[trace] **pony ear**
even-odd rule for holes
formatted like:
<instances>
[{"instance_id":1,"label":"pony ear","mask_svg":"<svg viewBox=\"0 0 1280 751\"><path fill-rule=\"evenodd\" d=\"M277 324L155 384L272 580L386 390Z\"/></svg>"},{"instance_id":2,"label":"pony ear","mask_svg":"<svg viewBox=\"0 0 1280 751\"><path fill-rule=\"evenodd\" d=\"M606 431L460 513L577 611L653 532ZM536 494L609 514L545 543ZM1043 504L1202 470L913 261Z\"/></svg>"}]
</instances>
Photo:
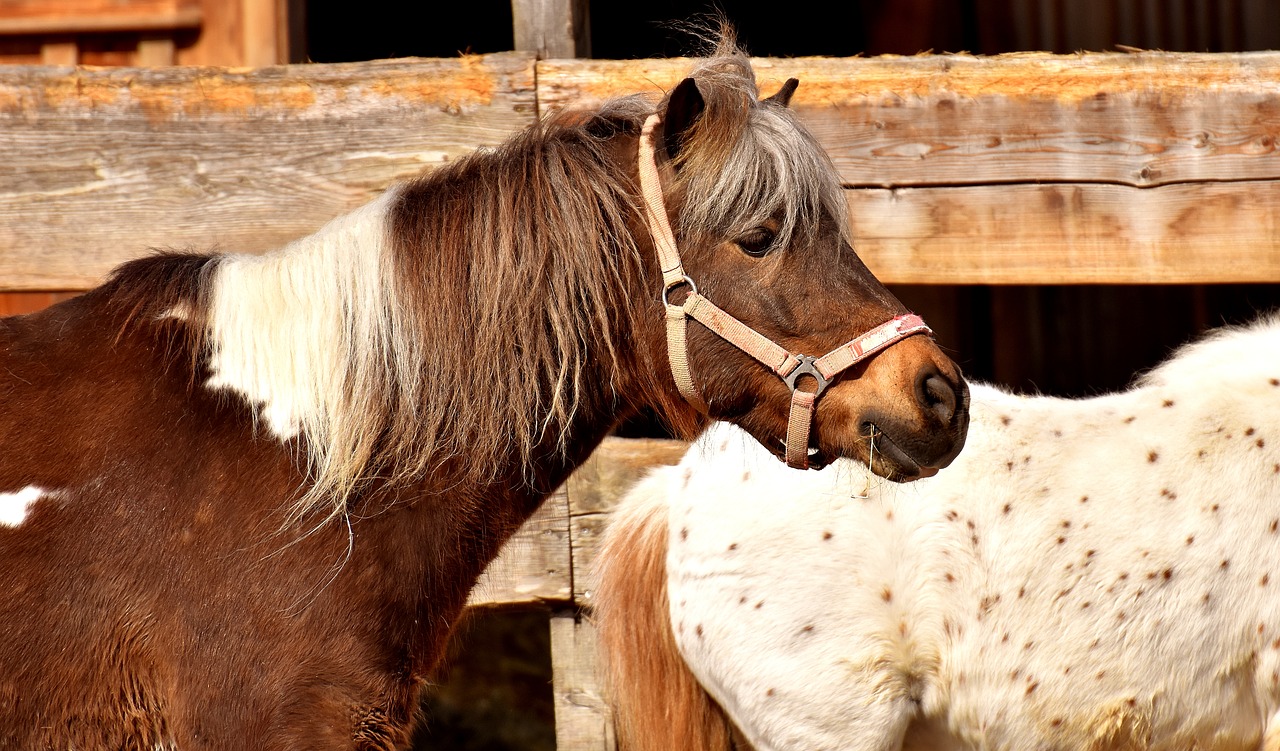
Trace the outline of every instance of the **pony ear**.
<instances>
[{"instance_id":1,"label":"pony ear","mask_svg":"<svg viewBox=\"0 0 1280 751\"><path fill-rule=\"evenodd\" d=\"M685 78L672 92L668 99L666 110L663 116L663 138L668 157L674 160L686 144L693 126L701 116L705 108L705 102L693 78Z\"/></svg>"},{"instance_id":2,"label":"pony ear","mask_svg":"<svg viewBox=\"0 0 1280 751\"><path fill-rule=\"evenodd\" d=\"M797 78L789 78L783 85L779 91L763 100L765 102L771 102L779 104L784 107L788 107L792 96L800 83Z\"/></svg>"}]
</instances>

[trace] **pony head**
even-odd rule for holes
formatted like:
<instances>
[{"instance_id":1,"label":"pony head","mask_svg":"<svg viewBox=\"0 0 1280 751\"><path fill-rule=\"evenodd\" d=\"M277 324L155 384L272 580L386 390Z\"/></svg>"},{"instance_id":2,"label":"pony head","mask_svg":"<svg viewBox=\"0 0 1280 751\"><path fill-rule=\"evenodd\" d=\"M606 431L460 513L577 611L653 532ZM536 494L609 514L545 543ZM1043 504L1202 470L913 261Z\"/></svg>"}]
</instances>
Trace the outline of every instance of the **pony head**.
<instances>
[{"instance_id":1,"label":"pony head","mask_svg":"<svg viewBox=\"0 0 1280 751\"><path fill-rule=\"evenodd\" d=\"M850 246L846 203L838 176L824 151L787 106L798 83L793 79L772 96L760 100L749 59L728 40L667 95L658 108L661 124L659 167L668 211L687 275L706 299L791 353L819 356L908 311L871 274ZM815 466L840 455L859 458L884 477L908 481L947 465L961 449L967 429L967 388L956 365L925 335L906 337L836 376L817 407L807 449ZM687 338L688 369L710 417L738 423L779 457L784 456L792 390L776 374L703 325L689 323ZM650 347L665 347L651 336Z\"/></svg>"}]
</instances>

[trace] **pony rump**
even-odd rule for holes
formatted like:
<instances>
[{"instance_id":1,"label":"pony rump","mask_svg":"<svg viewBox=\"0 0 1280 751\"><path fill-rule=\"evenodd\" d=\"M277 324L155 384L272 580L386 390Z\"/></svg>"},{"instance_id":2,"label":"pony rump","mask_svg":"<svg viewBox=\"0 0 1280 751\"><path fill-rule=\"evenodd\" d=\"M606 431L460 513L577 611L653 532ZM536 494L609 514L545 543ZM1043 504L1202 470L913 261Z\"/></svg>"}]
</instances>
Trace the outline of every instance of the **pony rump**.
<instances>
[{"instance_id":1,"label":"pony rump","mask_svg":"<svg viewBox=\"0 0 1280 751\"><path fill-rule=\"evenodd\" d=\"M607 668L607 681L622 751L670 751L674 749L695 749L699 751L730 751L734 746L734 728L693 675L679 653L672 630L668 597L666 559L669 533L665 489L666 473L661 471L646 478L628 493L627 500L609 522L596 570L593 603L602 659Z\"/></svg>"}]
</instances>

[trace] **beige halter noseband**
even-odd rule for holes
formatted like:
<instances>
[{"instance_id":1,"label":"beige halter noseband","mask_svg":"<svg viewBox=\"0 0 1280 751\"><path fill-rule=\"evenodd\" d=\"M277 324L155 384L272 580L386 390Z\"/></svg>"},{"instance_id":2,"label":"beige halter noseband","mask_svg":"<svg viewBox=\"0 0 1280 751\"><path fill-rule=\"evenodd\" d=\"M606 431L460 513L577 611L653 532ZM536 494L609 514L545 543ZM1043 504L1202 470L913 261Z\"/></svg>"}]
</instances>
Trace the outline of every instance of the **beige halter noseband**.
<instances>
[{"instance_id":1,"label":"beige halter noseband","mask_svg":"<svg viewBox=\"0 0 1280 751\"><path fill-rule=\"evenodd\" d=\"M917 314L899 315L820 357L792 353L727 313L699 294L695 283L684 271L665 208L656 162L653 133L662 118L654 113L645 122L639 143L639 175L646 219L657 250L662 271L669 361L678 390L689 403L704 414L709 414L709 409L692 382L687 353L687 320L692 318L768 367L788 385L792 395L786 442L785 462L793 468L809 469L809 438L817 399L840 372L909 336L933 332ZM688 293L681 305L670 304L668 293L678 286L688 286ZM796 381L805 375L814 378L818 386L812 392L799 389Z\"/></svg>"}]
</instances>

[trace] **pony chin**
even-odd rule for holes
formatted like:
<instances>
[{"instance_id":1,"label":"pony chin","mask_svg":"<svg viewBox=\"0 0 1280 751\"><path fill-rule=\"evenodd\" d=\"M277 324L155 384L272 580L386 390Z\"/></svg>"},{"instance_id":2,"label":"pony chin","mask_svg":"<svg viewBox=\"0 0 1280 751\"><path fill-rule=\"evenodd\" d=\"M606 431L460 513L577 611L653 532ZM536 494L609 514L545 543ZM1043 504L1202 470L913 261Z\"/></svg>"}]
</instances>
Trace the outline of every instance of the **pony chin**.
<instances>
[{"instance_id":1,"label":"pony chin","mask_svg":"<svg viewBox=\"0 0 1280 751\"><path fill-rule=\"evenodd\" d=\"M868 467L872 473L889 480L902 483L936 475L940 469L950 463L950 457L941 466L928 464L915 458L895 442L892 437L897 431L886 430L879 422L866 421L861 424L858 433L862 440L850 447L842 448L843 456L856 458Z\"/></svg>"},{"instance_id":2,"label":"pony chin","mask_svg":"<svg viewBox=\"0 0 1280 751\"><path fill-rule=\"evenodd\" d=\"M810 467L814 469L824 468L836 458L849 458L861 462L875 475L894 482L904 483L935 475L941 468L926 464L914 458L889 437L889 433L877 423L863 421L855 432L840 436L838 441L818 440L818 447L810 453Z\"/></svg>"}]
</instances>

